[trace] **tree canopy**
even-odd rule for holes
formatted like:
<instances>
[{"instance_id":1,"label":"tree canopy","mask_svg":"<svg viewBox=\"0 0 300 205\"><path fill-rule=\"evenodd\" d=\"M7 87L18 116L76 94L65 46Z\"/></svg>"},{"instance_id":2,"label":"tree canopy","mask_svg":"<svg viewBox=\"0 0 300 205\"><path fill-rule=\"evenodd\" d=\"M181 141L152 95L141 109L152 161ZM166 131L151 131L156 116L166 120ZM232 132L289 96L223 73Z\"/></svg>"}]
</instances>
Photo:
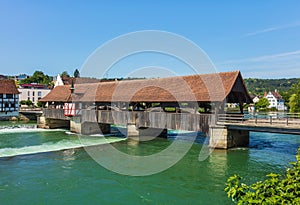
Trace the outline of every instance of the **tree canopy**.
<instances>
[{"instance_id":1,"label":"tree canopy","mask_svg":"<svg viewBox=\"0 0 300 205\"><path fill-rule=\"evenodd\" d=\"M41 71L35 71L33 75L31 77L24 79L20 81L20 84L28 84L33 83L49 85L52 83L52 79L47 75L46 75Z\"/></svg>"},{"instance_id":2,"label":"tree canopy","mask_svg":"<svg viewBox=\"0 0 300 205\"><path fill-rule=\"evenodd\" d=\"M300 96L297 94L292 94L291 98L290 96L289 104L290 108L290 112L295 113L300 112Z\"/></svg>"},{"instance_id":3,"label":"tree canopy","mask_svg":"<svg viewBox=\"0 0 300 205\"><path fill-rule=\"evenodd\" d=\"M264 96L262 95L266 92L273 91L276 89L279 91L282 96L284 96L289 90L292 86L292 85L296 84L299 80L298 78L284 79L264 79L250 78L246 78L245 80L244 78L245 84L250 94L252 94L256 96Z\"/></svg>"},{"instance_id":4,"label":"tree canopy","mask_svg":"<svg viewBox=\"0 0 300 205\"><path fill-rule=\"evenodd\" d=\"M257 109L263 109L267 108L270 104L268 100L269 99L264 98L260 98L259 100L255 105Z\"/></svg>"},{"instance_id":5,"label":"tree canopy","mask_svg":"<svg viewBox=\"0 0 300 205\"><path fill-rule=\"evenodd\" d=\"M70 77L70 76L67 71L63 71L60 75L62 77Z\"/></svg>"},{"instance_id":6,"label":"tree canopy","mask_svg":"<svg viewBox=\"0 0 300 205\"><path fill-rule=\"evenodd\" d=\"M81 77L80 76L80 73L78 69L75 69L74 73L74 77L77 78Z\"/></svg>"}]
</instances>

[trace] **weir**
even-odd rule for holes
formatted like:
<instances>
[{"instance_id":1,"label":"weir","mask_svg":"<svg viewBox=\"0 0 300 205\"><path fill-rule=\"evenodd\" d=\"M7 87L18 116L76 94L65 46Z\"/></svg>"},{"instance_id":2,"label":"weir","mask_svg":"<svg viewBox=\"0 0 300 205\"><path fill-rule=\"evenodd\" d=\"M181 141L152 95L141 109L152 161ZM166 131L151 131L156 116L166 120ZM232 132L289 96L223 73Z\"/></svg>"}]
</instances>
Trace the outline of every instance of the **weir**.
<instances>
[{"instance_id":1,"label":"weir","mask_svg":"<svg viewBox=\"0 0 300 205\"><path fill-rule=\"evenodd\" d=\"M61 134L64 137L57 142L53 139L50 141L45 141L39 138L40 137L38 134L36 141L38 143L34 143L34 145L28 145L24 139L22 135L24 135L24 131L26 133L35 132L33 133L40 132L51 133L51 130L37 129L35 125L15 125L11 126L0 126L1 131L0 134L4 134L4 136L8 133L15 134L19 137L23 139L24 145L18 143L17 147L12 147L12 144L10 143L10 139L4 140L8 145L7 147L3 147L3 143L0 149L0 158L7 157L12 157L21 155L25 155L42 153L59 151L80 148L105 144L117 142L125 140L125 138L109 137L109 138L101 136L93 137L88 136L84 136L84 138L79 138L75 135L74 138L65 138L66 134L60 130ZM51 136L57 140L60 136ZM30 137L31 135L25 135ZM16 134L19 133L19 136Z\"/></svg>"}]
</instances>

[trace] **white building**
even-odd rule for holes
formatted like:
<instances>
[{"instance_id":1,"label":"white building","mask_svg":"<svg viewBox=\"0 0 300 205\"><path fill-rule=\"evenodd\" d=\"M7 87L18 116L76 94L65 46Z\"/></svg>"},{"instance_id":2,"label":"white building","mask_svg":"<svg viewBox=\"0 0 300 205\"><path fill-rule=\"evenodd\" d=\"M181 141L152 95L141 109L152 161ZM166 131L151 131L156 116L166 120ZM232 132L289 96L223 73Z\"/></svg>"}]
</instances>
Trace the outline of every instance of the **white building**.
<instances>
[{"instance_id":1,"label":"white building","mask_svg":"<svg viewBox=\"0 0 300 205\"><path fill-rule=\"evenodd\" d=\"M21 101L26 100L24 101L28 100L32 101L34 105L37 105L38 100L39 100L48 94L51 90L46 85L36 84L21 84L18 89L20 93L19 96L19 100Z\"/></svg>"},{"instance_id":2,"label":"white building","mask_svg":"<svg viewBox=\"0 0 300 205\"><path fill-rule=\"evenodd\" d=\"M253 103L256 104L259 100L261 97L259 96L257 96L253 98Z\"/></svg>"},{"instance_id":3,"label":"white building","mask_svg":"<svg viewBox=\"0 0 300 205\"><path fill-rule=\"evenodd\" d=\"M8 119L12 117L17 117L19 113L19 100L18 95L19 93L16 87L14 80L0 80L0 119Z\"/></svg>"},{"instance_id":4,"label":"white building","mask_svg":"<svg viewBox=\"0 0 300 205\"><path fill-rule=\"evenodd\" d=\"M54 87L64 85L63 81L60 75L58 73L57 77L54 78L55 85L54 86Z\"/></svg>"},{"instance_id":5,"label":"white building","mask_svg":"<svg viewBox=\"0 0 300 205\"><path fill-rule=\"evenodd\" d=\"M268 91L270 92L266 93L264 97L267 98L270 104L268 108L275 108L279 111L283 111L286 110L286 106L284 105L284 101L285 102L283 98L277 91L276 89L275 92Z\"/></svg>"}]
</instances>

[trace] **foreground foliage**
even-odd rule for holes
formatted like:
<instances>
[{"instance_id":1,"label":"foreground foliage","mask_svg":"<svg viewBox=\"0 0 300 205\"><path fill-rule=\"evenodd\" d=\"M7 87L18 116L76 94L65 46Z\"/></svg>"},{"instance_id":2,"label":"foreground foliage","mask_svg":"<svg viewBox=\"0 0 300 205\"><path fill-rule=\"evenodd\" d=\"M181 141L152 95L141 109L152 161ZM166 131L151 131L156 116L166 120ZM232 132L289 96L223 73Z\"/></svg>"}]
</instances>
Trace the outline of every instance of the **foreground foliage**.
<instances>
[{"instance_id":1,"label":"foreground foliage","mask_svg":"<svg viewBox=\"0 0 300 205\"><path fill-rule=\"evenodd\" d=\"M267 175L268 178L264 181L259 181L251 185L247 185L241 182L241 177L237 175L233 175L228 179L225 190L227 193L228 197L232 199L235 203L240 204L300 204L300 149L299 147L297 157L296 155L297 162L290 163L292 166L292 168L287 168L285 175L281 176L282 175L272 173Z\"/></svg>"},{"instance_id":2,"label":"foreground foliage","mask_svg":"<svg viewBox=\"0 0 300 205\"><path fill-rule=\"evenodd\" d=\"M290 111L292 113L296 113L300 112L300 95L296 94L294 94L290 97L289 101Z\"/></svg>"}]
</instances>

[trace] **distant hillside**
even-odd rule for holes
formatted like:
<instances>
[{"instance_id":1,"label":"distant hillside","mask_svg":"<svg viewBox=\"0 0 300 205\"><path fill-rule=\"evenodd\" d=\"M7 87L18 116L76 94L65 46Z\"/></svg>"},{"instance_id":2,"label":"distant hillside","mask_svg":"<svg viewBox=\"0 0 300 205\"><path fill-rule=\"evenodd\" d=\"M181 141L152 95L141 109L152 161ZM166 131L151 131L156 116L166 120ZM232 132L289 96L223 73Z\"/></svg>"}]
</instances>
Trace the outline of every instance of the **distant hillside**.
<instances>
[{"instance_id":1,"label":"distant hillside","mask_svg":"<svg viewBox=\"0 0 300 205\"><path fill-rule=\"evenodd\" d=\"M257 96L258 95L262 95L266 92L270 91L274 91L275 89L279 90L277 91L282 94L287 92L293 84L297 84L300 79L300 78L282 79L262 79L250 78L246 78L245 80L244 78L245 83L250 94Z\"/></svg>"}]
</instances>

